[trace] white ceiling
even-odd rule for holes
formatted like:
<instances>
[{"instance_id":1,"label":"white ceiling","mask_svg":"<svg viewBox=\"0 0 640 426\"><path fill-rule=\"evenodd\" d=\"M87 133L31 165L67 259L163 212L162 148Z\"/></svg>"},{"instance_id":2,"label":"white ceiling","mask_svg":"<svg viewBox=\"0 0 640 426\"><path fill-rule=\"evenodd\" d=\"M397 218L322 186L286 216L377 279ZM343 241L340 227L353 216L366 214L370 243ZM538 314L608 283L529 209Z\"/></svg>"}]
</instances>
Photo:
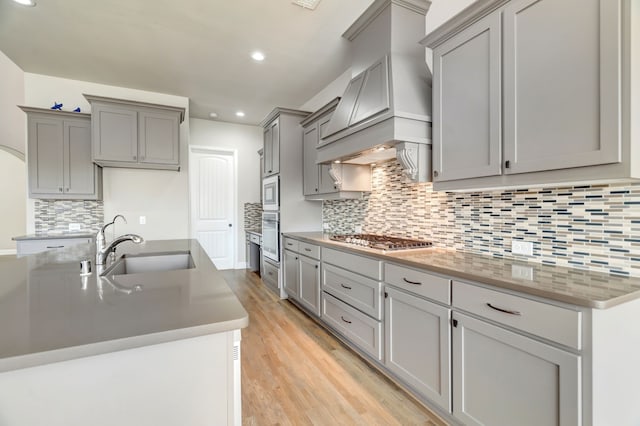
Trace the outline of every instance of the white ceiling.
<instances>
[{"instance_id":1,"label":"white ceiling","mask_svg":"<svg viewBox=\"0 0 640 426\"><path fill-rule=\"evenodd\" d=\"M209 119L209 112L217 112L221 121L257 124L276 106L297 108L349 68L348 42L340 36L373 0L322 0L314 12L292 4L289 0L37 0L37 7L22 7L9 0L0 0L0 50L26 72L42 74L190 97L190 116ZM261 49L267 56L261 64L252 60L250 52ZM246 117L239 120L235 115L236 110L244 110Z\"/></svg>"}]
</instances>

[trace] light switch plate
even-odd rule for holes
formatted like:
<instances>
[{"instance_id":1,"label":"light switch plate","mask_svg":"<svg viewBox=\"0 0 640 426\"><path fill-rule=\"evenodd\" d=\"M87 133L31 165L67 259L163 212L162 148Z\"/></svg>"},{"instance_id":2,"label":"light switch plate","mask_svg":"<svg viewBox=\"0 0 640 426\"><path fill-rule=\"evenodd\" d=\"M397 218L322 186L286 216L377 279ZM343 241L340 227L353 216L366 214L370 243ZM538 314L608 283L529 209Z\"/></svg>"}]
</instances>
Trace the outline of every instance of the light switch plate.
<instances>
[{"instance_id":1,"label":"light switch plate","mask_svg":"<svg viewBox=\"0 0 640 426\"><path fill-rule=\"evenodd\" d=\"M69 231L80 231L81 229L81 224L77 223L69 223L68 228Z\"/></svg>"},{"instance_id":2,"label":"light switch plate","mask_svg":"<svg viewBox=\"0 0 640 426\"><path fill-rule=\"evenodd\" d=\"M511 250L513 254L518 254L532 256L533 254L533 244L534 243L520 240L512 240L512 250Z\"/></svg>"},{"instance_id":3,"label":"light switch plate","mask_svg":"<svg viewBox=\"0 0 640 426\"><path fill-rule=\"evenodd\" d=\"M323 223L323 230L329 230L330 228L330 227L329 223Z\"/></svg>"},{"instance_id":4,"label":"light switch plate","mask_svg":"<svg viewBox=\"0 0 640 426\"><path fill-rule=\"evenodd\" d=\"M140 216L139 219L139 224L144 225L146 224L146 216Z\"/></svg>"}]
</instances>

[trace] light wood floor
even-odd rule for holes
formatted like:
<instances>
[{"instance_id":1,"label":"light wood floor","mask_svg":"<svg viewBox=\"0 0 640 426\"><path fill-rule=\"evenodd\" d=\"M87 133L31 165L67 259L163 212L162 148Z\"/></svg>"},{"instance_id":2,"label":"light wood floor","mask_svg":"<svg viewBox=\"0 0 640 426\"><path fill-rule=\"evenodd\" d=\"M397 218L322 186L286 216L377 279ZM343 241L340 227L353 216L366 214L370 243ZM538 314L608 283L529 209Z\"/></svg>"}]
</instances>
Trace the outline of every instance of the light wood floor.
<instances>
[{"instance_id":1,"label":"light wood floor","mask_svg":"<svg viewBox=\"0 0 640 426\"><path fill-rule=\"evenodd\" d=\"M280 300L266 289L256 274L242 270L222 271L230 286L249 313L250 325L242 331L242 401L243 425L446 425L440 419L416 402L392 382L369 366L358 356L289 302Z\"/></svg>"}]
</instances>

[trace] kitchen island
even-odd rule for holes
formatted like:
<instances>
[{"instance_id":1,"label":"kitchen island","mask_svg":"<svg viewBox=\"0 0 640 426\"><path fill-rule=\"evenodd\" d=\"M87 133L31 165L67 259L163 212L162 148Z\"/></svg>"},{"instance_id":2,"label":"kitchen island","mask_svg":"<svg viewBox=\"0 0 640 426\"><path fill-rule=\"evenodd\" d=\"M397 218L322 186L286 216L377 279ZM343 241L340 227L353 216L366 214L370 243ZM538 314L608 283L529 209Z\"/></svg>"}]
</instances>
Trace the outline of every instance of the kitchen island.
<instances>
[{"instance_id":1,"label":"kitchen island","mask_svg":"<svg viewBox=\"0 0 640 426\"><path fill-rule=\"evenodd\" d=\"M118 247L118 252L127 255L189 253L191 261L187 268L101 277L102 268L95 268L95 247L85 244L20 258L12 256L0 256L0 425L126 425L131 424L176 425L240 424L240 329L248 325L248 315L196 240L148 241L139 245L125 243ZM94 269L90 274L80 275L79 261L91 258Z\"/></svg>"}]
</instances>

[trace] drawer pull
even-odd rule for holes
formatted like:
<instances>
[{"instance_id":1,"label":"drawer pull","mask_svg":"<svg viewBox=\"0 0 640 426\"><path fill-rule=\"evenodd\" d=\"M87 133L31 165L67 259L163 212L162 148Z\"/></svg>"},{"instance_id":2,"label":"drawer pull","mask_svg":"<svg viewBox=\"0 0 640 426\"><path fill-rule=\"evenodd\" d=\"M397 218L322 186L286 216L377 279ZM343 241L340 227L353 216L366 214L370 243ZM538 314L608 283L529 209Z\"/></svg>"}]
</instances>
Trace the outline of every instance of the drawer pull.
<instances>
[{"instance_id":1,"label":"drawer pull","mask_svg":"<svg viewBox=\"0 0 640 426\"><path fill-rule=\"evenodd\" d=\"M422 283L421 282L417 282L411 281L403 277L403 281L409 284L416 285L422 285Z\"/></svg>"},{"instance_id":2,"label":"drawer pull","mask_svg":"<svg viewBox=\"0 0 640 426\"><path fill-rule=\"evenodd\" d=\"M350 324L353 322L348 320L346 320L342 315L341 317L342 321L344 321L346 323Z\"/></svg>"},{"instance_id":3,"label":"drawer pull","mask_svg":"<svg viewBox=\"0 0 640 426\"><path fill-rule=\"evenodd\" d=\"M513 315L521 316L522 315L521 312L517 311L509 310L502 308L501 308L494 306L490 303L486 303L486 305L492 309L505 313Z\"/></svg>"},{"instance_id":4,"label":"drawer pull","mask_svg":"<svg viewBox=\"0 0 640 426\"><path fill-rule=\"evenodd\" d=\"M350 290L353 288L349 286L344 285L346 284L341 283L340 285L342 286L340 287Z\"/></svg>"},{"instance_id":5,"label":"drawer pull","mask_svg":"<svg viewBox=\"0 0 640 426\"><path fill-rule=\"evenodd\" d=\"M305 248L305 251L309 252L313 251L311 249L307 248Z\"/></svg>"},{"instance_id":6,"label":"drawer pull","mask_svg":"<svg viewBox=\"0 0 640 426\"><path fill-rule=\"evenodd\" d=\"M47 249L54 249L63 248L66 246L62 245L58 245L60 246L46 246Z\"/></svg>"},{"instance_id":7,"label":"drawer pull","mask_svg":"<svg viewBox=\"0 0 640 426\"><path fill-rule=\"evenodd\" d=\"M268 274L269 275L271 275L272 277L273 273L274 272L269 271Z\"/></svg>"},{"instance_id":8,"label":"drawer pull","mask_svg":"<svg viewBox=\"0 0 640 426\"><path fill-rule=\"evenodd\" d=\"M289 246L293 246L293 243L289 243L288 241L287 245Z\"/></svg>"}]
</instances>

